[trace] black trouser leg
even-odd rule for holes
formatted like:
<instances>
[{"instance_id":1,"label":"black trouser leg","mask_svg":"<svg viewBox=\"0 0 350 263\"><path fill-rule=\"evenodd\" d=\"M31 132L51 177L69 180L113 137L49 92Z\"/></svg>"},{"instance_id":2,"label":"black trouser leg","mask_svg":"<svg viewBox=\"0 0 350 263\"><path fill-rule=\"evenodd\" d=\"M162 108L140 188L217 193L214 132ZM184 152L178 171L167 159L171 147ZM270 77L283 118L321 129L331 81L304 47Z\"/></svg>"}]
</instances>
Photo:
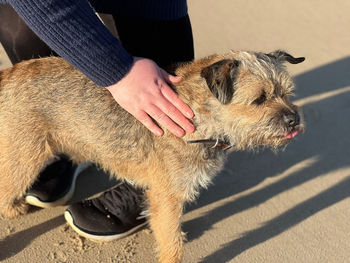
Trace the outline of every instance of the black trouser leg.
<instances>
[{"instance_id":1,"label":"black trouser leg","mask_svg":"<svg viewBox=\"0 0 350 263\"><path fill-rule=\"evenodd\" d=\"M134 56L144 57L152 59L162 68L166 67L174 63L191 61L194 57L194 52L192 30L190 20L188 16L176 20L168 21L158 21L140 18L119 16L113 15L120 39L125 49Z\"/></svg>"}]
</instances>

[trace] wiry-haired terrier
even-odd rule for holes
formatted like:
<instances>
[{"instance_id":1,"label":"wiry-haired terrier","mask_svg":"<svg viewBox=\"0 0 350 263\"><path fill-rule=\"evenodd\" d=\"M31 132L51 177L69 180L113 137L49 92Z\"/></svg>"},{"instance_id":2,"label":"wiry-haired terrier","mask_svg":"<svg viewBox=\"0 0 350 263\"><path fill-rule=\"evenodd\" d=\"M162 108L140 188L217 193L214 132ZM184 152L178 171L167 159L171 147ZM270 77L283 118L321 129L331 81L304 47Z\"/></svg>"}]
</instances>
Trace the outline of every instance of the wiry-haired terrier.
<instances>
[{"instance_id":1,"label":"wiry-haired terrier","mask_svg":"<svg viewBox=\"0 0 350 263\"><path fill-rule=\"evenodd\" d=\"M228 151L267 146L274 148L285 145L301 131L304 126L297 107L289 99L293 93L294 85L283 64L287 61L294 64L302 62L305 58L295 58L284 51L277 51L269 54L250 52L233 51L224 55L213 55L179 67L176 71L177 75L182 77L182 81L173 87L181 99L191 107L195 114L193 121L196 131L181 138L176 137L167 131L163 137L156 137L139 122L117 104L107 90L97 86L77 70L60 58L46 58L19 63L11 68L0 71L0 211L4 216L13 217L25 212L27 207L22 201L22 197L27 189L31 186L42 169L57 154L64 153L77 163L88 161L98 164L113 176L130 179L138 185L147 188L148 203L150 215L149 222L158 245L160 262L181 262L183 247L183 238L180 228L180 223L184 202L192 200L196 197L199 187L206 187L210 180L222 167Z\"/></svg>"}]
</instances>

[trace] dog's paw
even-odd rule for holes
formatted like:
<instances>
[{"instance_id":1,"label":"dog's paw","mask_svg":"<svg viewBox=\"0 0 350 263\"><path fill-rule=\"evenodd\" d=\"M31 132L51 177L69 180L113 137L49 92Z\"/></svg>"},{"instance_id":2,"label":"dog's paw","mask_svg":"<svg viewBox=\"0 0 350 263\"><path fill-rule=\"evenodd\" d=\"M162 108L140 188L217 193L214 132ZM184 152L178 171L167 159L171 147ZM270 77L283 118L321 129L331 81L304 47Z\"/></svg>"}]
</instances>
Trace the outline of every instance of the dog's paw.
<instances>
[{"instance_id":1,"label":"dog's paw","mask_svg":"<svg viewBox=\"0 0 350 263\"><path fill-rule=\"evenodd\" d=\"M29 209L29 205L27 204L23 201L17 201L16 203L9 205L8 205L1 207L0 213L2 218L7 219L12 219L17 217L21 215L23 215L27 213Z\"/></svg>"}]
</instances>

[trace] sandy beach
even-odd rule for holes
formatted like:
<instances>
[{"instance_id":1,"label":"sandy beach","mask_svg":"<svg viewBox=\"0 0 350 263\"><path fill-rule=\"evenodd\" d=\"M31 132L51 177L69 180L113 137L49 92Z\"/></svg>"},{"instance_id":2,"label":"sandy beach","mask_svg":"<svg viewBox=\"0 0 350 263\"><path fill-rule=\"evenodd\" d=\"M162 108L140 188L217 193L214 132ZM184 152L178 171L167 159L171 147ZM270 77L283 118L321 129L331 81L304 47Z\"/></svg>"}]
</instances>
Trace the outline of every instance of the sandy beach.
<instances>
[{"instance_id":1,"label":"sandy beach","mask_svg":"<svg viewBox=\"0 0 350 263\"><path fill-rule=\"evenodd\" d=\"M221 263L225 262L242 263L350 263L350 73L350 2L343 0L326 1L230 0L211 1L207 0L189 0L189 12L192 23L197 58L216 53L224 53L231 49L269 52L278 49L284 49L296 57L305 56L307 61L297 65L287 65L297 84L295 103L303 108L307 126L306 132L298 136L284 151L276 154L267 149L257 153L247 152L235 152L230 155L224 169L216 178L208 189L201 192L201 196L195 203L187 205L183 221L183 231L187 233L184 262ZM155 263L154 242L151 231L147 228L121 240L105 243L95 243L80 237L66 225L63 215L65 206L49 209L35 209L29 214L10 221L0 220L0 261L8 263L47 262L95 263L102 262ZM79 177L76 192L70 203L99 192L114 184L101 172L92 167ZM0 47L0 69L9 67L10 63L4 52Z\"/></svg>"}]
</instances>

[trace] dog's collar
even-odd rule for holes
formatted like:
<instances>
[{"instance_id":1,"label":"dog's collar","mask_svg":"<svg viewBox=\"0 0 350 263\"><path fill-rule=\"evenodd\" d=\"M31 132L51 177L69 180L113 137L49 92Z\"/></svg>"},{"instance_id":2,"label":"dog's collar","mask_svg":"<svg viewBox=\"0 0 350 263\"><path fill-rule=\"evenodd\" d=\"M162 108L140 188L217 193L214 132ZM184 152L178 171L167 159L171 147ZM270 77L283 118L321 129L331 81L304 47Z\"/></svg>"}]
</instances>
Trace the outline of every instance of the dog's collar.
<instances>
[{"instance_id":1,"label":"dog's collar","mask_svg":"<svg viewBox=\"0 0 350 263\"><path fill-rule=\"evenodd\" d=\"M210 146L208 147L212 148L216 148L220 150L226 150L235 145L233 144L223 140L216 139L202 139L200 140L191 140L187 141L187 144L191 144L198 143L209 144Z\"/></svg>"}]
</instances>

